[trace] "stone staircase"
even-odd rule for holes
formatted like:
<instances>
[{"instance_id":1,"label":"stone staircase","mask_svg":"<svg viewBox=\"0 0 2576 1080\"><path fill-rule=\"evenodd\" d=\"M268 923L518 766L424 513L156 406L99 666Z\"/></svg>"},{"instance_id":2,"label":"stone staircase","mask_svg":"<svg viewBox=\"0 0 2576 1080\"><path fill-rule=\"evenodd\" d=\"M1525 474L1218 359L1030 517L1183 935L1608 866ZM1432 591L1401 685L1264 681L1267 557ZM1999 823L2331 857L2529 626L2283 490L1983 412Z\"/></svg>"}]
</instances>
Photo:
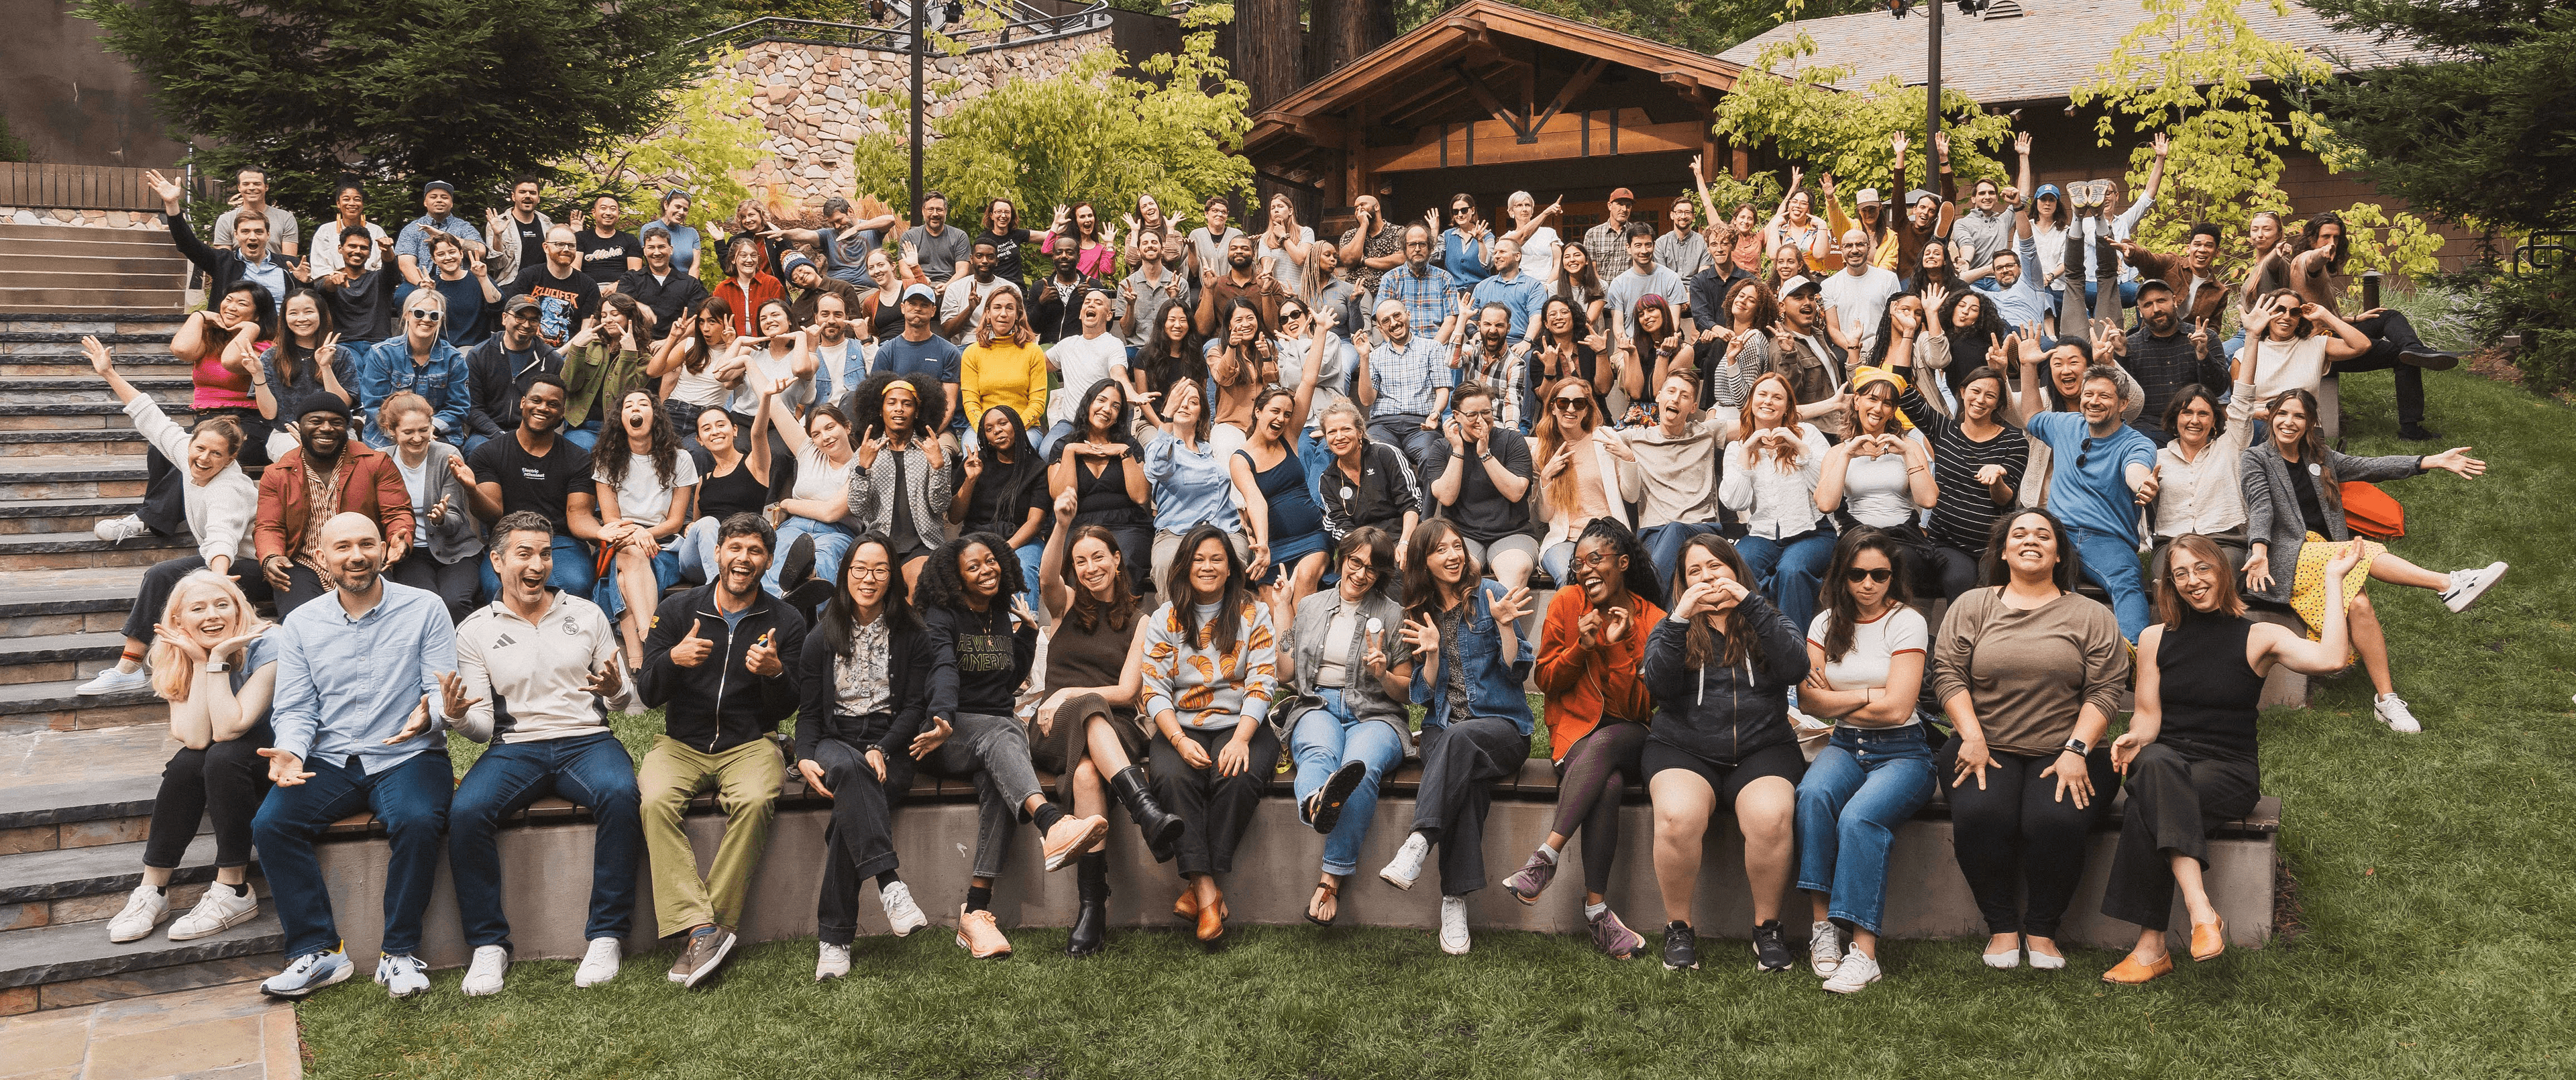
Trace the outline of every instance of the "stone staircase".
<instances>
[{"instance_id":1,"label":"stone staircase","mask_svg":"<svg viewBox=\"0 0 2576 1080\"><path fill-rule=\"evenodd\" d=\"M164 707L146 691L80 698L73 688L115 661L122 647L120 629L146 567L194 549L191 538L143 536L112 546L91 534L94 522L132 512L142 501L145 445L78 349L84 333L108 343L122 373L184 424L190 420L188 369L169 355L166 345L178 322L175 268L155 310L28 311L0 303L0 1016L260 978L277 969L282 942L273 913L213 938L172 944L164 932L127 945L110 945L104 927L139 880L141 852L161 768L171 750ZM174 910L184 912L212 879L212 840L199 836L170 888ZM0 230L0 302L31 295L9 276L23 267L14 234L75 230Z\"/></svg>"},{"instance_id":2,"label":"stone staircase","mask_svg":"<svg viewBox=\"0 0 2576 1080\"><path fill-rule=\"evenodd\" d=\"M0 225L0 313L31 314L70 311L130 318L170 312L178 307L189 264L171 244L165 229L113 229L66 226Z\"/></svg>"}]
</instances>

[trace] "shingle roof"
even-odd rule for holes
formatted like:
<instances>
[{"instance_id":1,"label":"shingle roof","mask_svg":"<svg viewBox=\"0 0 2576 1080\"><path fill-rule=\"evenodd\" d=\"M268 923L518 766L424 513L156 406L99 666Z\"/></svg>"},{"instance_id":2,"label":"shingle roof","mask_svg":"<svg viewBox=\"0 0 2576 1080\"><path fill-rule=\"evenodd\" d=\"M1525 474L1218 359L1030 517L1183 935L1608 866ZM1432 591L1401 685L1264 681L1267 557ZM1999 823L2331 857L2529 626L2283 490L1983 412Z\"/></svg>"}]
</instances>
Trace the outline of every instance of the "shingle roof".
<instances>
[{"instance_id":1,"label":"shingle roof","mask_svg":"<svg viewBox=\"0 0 2576 1080\"><path fill-rule=\"evenodd\" d=\"M1986 19L1944 13L1943 84L1987 104L2058 99L2092 76L2125 34L2148 17L2140 0L1998 0ZM1798 62L1806 66L1853 64L1856 73L1837 85L1857 91L1892 73L1908 86L1924 82L1928 22L1919 7L1902 21L1880 11L1798 21L1778 26L1721 54L1721 59L1751 68L1765 46L1806 31L1819 50ZM2263 0L2244 0L2239 10L2253 31L2265 39L2302 44L2342 70L2362 70L2393 65L2420 54L2411 46L2333 29L2317 12L2292 1L2284 17ZM2023 11L2019 17L1995 17L2014 6Z\"/></svg>"}]
</instances>

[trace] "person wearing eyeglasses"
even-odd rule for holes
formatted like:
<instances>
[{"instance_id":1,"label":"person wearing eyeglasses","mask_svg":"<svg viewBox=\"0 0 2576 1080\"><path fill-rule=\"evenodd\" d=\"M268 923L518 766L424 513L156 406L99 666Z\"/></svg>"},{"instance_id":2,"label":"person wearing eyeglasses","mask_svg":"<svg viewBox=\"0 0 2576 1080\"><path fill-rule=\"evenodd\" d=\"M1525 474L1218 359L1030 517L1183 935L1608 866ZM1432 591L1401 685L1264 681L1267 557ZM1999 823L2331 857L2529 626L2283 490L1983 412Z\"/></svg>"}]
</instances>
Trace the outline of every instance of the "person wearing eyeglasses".
<instances>
[{"instance_id":1,"label":"person wearing eyeglasses","mask_svg":"<svg viewBox=\"0 0 2576 1080\"><path fill-rule=\"evenodd\" d=\"M2123 638L2133 642L2148 623L2147 598L2137 556L2140 537L2140 507L2153 503L2158 486L2155 470L2157 448L2151 439L2120 421L2129 393L2116 368L2098 364L2084 372L2077 402L2080 413L2042 412L2030 417L2026 431L2034 443L2047 445L2052 450L2046 505L2064 520L2079 556L2083 576L2108 592ZM2025 398L2036 398L2036 379L2026 372Z\"/></svg>"},{"instance_id":2,"label":"person wearing eyeglasses","mask_svg":"<svg viewBox=\"0 0 2576 1080\"><path fill-rule=\"evenodd\" d=\"M517 402L529 381L540 375L563 377L567 361L539 337L542 319L540 302L530 295L512 296L504 306L501 330L465 356L473 405L465 420L469 431L463 438L462 449L469 454L488 440L504 437L519 426Z\"/></svg>"},{"instance_id":3,"label":"person wearing eyeglasses","mask_svg":"<svg viewBox=\"0 0 2576 1080\"><path fill-rule=\"evenodd\" d=\"M597 315L601 293L598 283L579 268L580 246L572 227L558 225L547 232L544 245L546 261L543 266L521 273L505 292L505 301L521 296L533 297L539 304L538 336L549 346L560 349L578 328Z\"/></svg>"},{"instance_id":4,"label":"person wearing eyeglasses","mask_svg":"<svg viewBox=\"0 0 2576 1080\"><path fill-rule=\"evenodd\" d=\"M1528 534L1536 478L1529 440L1498 422L1494 392L1482 383L1466 383L1457 390L1452 415L1426 469L1432 495L1467 544L1469 556L1479 565L1491 567L1497 581L1507 590L1522 589L1538 562L1539 546Z\"/></svg>"},{"instance_id":5,"label":"person wearing eyeglasses","mask_svg":"<svg viewBox=\"0 0 2576 1080\"><path fill-rule=\"evenodd\" d=\"M1456 375L1442 360L1456 328L1455 320L1440 323L1438 335L1418 335L1413 331L1407 303L1390 295L1380 301L1374 315L1381 343L1364 353L1354 379L1355 399L1368 416L1367 436L1400 449L1419 478L1437 475L1429 470L1442 440L1438 419L1448 411ZM1425 505L1430 501L1427 481L1420 496Z\"/></svg>"},{"instance_id":6,"label":"person wearing eyeglasses","mask_svg":"<svg viewBox=\"0 0 2576 1080\"><path fill-rule=\"evenodd\" d=\"M424 397L434 409L433 427L438 438L452 443L462 439L469 429L472 398L469 369L463 354L441 336L447 314L445 297L434 288L415 289L402 300L402 335L354 352L353 360L357 375L358 411L363 420L362 438L370 446L381 449L391 445L391 438L374 420L383 402L395 392L408 391Z\"/></svg>"},{"instance_id":7,"label":"person wearing eyeglasses","mask_svg":"<svg viewBox=\"0 0 2576 1080\"><path fill-rule=\"evenodd\" d=\"M1611 518L1628 527L1627 508L1644 496L1644 480L1635 454L1603 418L1589 383L1579 378L1560 379L1548 398L1546 415L1535 422L1533 460L1537 461L1549 524L1541 548L1541 565L1560 583L1568 581L1577 540L1594 519Z\"/></svg>"}]
</instances>

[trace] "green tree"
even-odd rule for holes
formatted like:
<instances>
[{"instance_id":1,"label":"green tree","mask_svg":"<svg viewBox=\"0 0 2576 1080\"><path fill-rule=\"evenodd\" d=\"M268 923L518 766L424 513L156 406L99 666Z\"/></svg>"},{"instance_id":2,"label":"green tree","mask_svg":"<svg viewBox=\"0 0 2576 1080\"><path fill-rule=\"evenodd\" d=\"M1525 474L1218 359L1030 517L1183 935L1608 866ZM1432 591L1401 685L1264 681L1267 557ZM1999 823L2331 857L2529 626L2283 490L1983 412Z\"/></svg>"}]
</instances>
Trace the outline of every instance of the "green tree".
<instances>
[{"instance_id":1,"label":"green tree","mask_svg":"<svg viewBox=\"0 0 2576 1080\"><path fill-rule=\"evenodd\" d=\"M385 4L328 0L78 0L77 13L98 23L108 47L129 59L153 84L158 109L181 137L209 140L197 162L221 175L248 164L269 168L276 200L300 212L323 213L337 172L358 174L379 207L416 207L419 182L441 178L455 184L466 207L495 200L509 176L543 170L559 159L616 145L651 130L673 107L667 93L695 76L700 58L681 43L707 28L717 0L665 0L647 5L588 0L414 0Z\"/></svg>"},{"instance_id":2,"label":"green tree","mask_svg":"<svg viewBox=\"0 0 2576 1080\"><path fill-rule=\"evenodd\" d=\"M1908 135L1906 186L1926 186L1928 156L1920 138L1925 112L1924 88L1903 86L1891 75L1855 93L1838 87L1854 73L1853 65L1807 66L1798 62L1818 52L1813 38L1803 33L1765 47L1716 108L1715 130L1737 145L1770 145L1783 160L1804 164L1810 175L1827 172L1852 189L1886 182L1894 163L1893 135ZM2009 182L2004 165L1986 151L2000 150L2010 134L2008 118L1987 113L1965 93L1944 89L1942 109L1956 179L1963 187L1979 177Z\"/></svg>"},{"instance_id":3,"label":"green tree","mask_svg":"<svg viewBox=\"0 0 2576 1080\"><path fill-rule=\"evenodd\" d=\"M692 193L690 223L696 225L729 217L734 207L750 193L738 177L758 165L767 132L751 106L752 84L732 71L736 55L730 49L712 57L705 76L694 83L663 92L668 105L664 119L639 137L572 154L548 163L556 182L546 190L547 203L603 192L615 193L628 205L649 213L663 191L676 187Z\"/></svg>"}]
</instances>

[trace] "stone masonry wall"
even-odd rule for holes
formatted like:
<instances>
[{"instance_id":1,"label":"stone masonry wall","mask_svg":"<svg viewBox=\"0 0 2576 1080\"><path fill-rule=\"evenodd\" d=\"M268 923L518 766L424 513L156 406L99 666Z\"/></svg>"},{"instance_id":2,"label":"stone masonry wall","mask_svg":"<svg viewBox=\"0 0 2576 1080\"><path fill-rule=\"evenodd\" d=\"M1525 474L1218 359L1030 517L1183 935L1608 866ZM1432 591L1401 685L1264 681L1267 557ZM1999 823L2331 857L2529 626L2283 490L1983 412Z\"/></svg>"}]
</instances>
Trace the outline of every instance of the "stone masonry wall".
<instances>
[{"instance_id":1,"label":"stone masonry wall","mask_svg":"<svg viewBox=\"0 0 2576 1080\"><path fill-rule=\"evenodd\" d=\"M894 130L863 100L871 90L899 96L909 89L909 59L905 54L852 47L769 41L744 47L732 71L755 84L752 104L767 128L766 157L744 180L756 195L790 216L815 215L826 197L851 195L855 180L851 159L854 138ZM925 61L925 84L957 80L956 92L930 101L927 112L934 120L1004 80L1051 77L1065 72L1082 52L1110 46L1110 30L1104 29L1041 42L954 57L934 56ZM901 192L882 192L877 197L899 203Z\"/></svg>"},{"instance_id":2,"label":"stone masonry wall","mask_svg":"<svg viewBox=\"0 0 2576 1080\"><path fill-rule=\"evenodd\" d=\"M54 225L102 228L159 230L163 227L157 214L140 212L85 209L31 208L0 206L0 224L19 225Z\"/></svg>"}]
</instances>

